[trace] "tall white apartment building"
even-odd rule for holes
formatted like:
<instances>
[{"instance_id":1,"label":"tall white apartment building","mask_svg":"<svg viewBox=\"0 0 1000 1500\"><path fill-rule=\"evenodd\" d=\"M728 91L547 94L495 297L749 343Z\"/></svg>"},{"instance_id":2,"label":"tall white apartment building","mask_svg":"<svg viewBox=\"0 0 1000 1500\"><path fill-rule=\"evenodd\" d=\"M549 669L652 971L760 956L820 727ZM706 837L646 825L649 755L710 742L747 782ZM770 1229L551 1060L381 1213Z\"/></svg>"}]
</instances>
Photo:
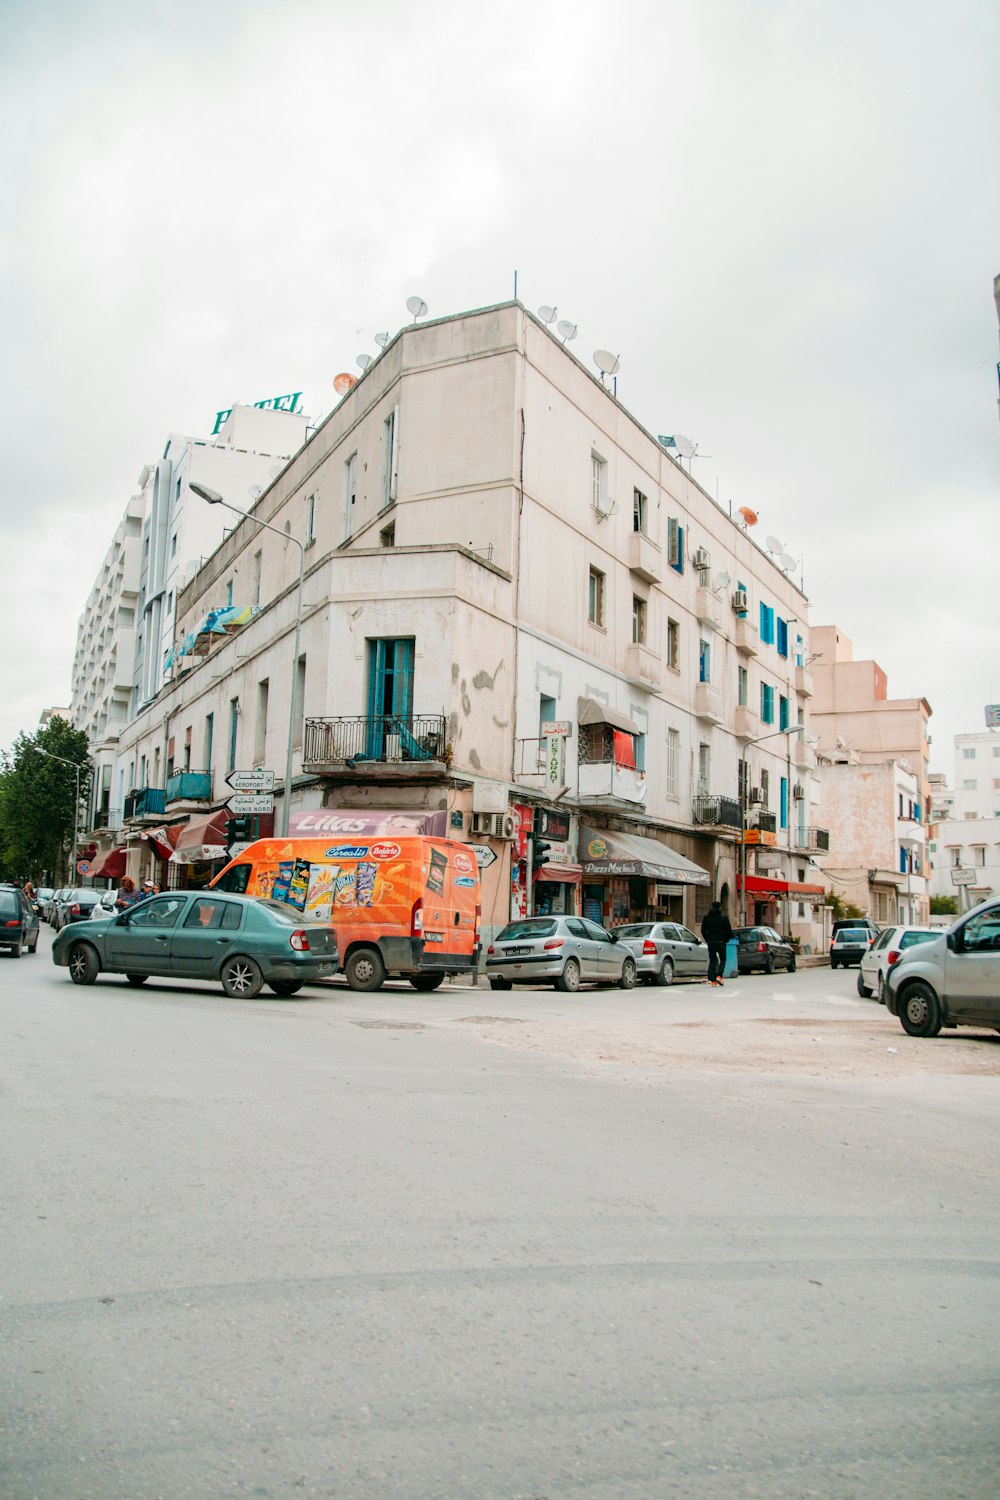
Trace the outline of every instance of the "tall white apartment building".
<instances>
[{"instance_id":1,"label":"tall white apartment building","mask_svg":"<svg viewBox=\"0 0 1000 1500\"><path fill-rule=\"evenodd\" d=\"M1000 731L986 731L955 735L954 743L954 765L952 790L954 794L953 815L959 819L993 818L1000 815Z\"/></svg>"},{"instance_id":2,"label":"tall white apartment building","mask_svg":"<svg viewBox=\"0 0 1000 1500\"><path fill-rule=\"evenodd\" d=\"M806 737L809 696L807 599L748 532L713 501L584 365L517 302L507 304L404 328L258 500L255 515L236 527L177 597L172 668L118 747L119 796L130 803L134 858L143 817L160 816L143 796L164 787L178 852L217 850L225 826L226 775L238 768L273 768L278 799L290 798L291 826L319 828L391 814L491 846L495 857L484 870L484 922L496 927L515 909L574 910L608 921L659 911L693 924L717 892L735 918L776 921L808 938L822 890L809 859L826 841L812 817L814 756ZM550 841L549 862L528 893L527 827ZM203 778L200 810L169 794L196 771ZM205 481L238 506L244 497L223 475ZM222 628L217 613L229 604L244 613ZM292 786L282 776L289 740L294 754Z\"/></svg>"},{"instance_id":3,"label":"tall white apartment building","mask_svg":"<svg viewBox=\"0 0 1000 1500\"><path fill-rule=\"evenodd\" d=\"M988 730L954 736L953 786L942 786L942 778L936 778L932 803L934 821L931 829L932 895L956 897L960 911L1000 891L1000 733Z\"/></svg>"}]
</instances>

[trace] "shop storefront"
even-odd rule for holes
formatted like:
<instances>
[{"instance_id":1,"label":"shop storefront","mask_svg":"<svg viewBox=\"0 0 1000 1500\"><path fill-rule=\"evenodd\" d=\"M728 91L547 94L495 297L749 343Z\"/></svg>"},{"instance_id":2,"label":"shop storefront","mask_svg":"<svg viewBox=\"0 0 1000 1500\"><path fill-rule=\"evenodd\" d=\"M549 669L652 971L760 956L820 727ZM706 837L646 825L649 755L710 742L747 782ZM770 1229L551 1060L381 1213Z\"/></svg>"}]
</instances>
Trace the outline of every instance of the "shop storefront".
<instances>
[{"instance_id":1,"label":"shop storefront","mask_svg":"<svg viewBox=\"0 0 1000 1500\"><path fill-rule=\"evenodd\" d=\"M583 870L576 860L571 838L571 816L561 810L515 803L512 808L516 820L511 873L511 917L527 915L529 910L528 838L533 833L546 844L544 864L531 870L530 910L533 915L579 915L581 910L580 897Z\"/></svg>"},{"instance_id":2,"label":"shop storefront","mask_svg":"<svg viewBox=\"0 0 1000 1500\"><path fill-rule=\"evenodd\" d=\"M580 863L582 871L582 914L609 927L627 921L668 919L689 923L694 920L693 896L696 889L711 886L709 872L654 838L583 826L580 835Z\"/></svg>"},{"instance_id":3,"label":"shop storefront","mask_svg":"<svg viewBox=\"0 0 1000 1500\"><path fill-rule=\"evenodd\" d=\"M751 875L746 875L745 925L763 925L773 927L784 935L791 935L794 929L793 925L799 918L799 908L810 911L826 899L825 887L819 885Z\"/></svg>"}]
</instances>

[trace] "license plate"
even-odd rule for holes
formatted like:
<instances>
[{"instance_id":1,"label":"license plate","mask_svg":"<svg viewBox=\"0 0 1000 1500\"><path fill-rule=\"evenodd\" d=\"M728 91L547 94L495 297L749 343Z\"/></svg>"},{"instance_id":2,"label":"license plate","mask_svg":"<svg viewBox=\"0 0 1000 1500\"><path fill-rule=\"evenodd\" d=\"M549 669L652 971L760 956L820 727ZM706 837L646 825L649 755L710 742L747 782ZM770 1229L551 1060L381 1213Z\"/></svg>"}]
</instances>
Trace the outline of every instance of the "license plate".
<instances>
[{"instance_id":1,"label":"license plate","mask_svg":"<svg viewBox=\"0 0 1000 1500\"><path fill-rule=\"evenodd\" d=\"M444 943L444 934L437 932L425 932L425 942L430 943Z\"/></svg>"},{"instance_id":2,"label":"license plate","mask_svg":"<svg viewBox=\"0 0 1000 1500\"><path fill-rule=\"evenodd\" d=\"M518 957L530 954L531 950L530 946L517 946L508 948L504 951L507 957Z\"/></svg>"}]
</instances>

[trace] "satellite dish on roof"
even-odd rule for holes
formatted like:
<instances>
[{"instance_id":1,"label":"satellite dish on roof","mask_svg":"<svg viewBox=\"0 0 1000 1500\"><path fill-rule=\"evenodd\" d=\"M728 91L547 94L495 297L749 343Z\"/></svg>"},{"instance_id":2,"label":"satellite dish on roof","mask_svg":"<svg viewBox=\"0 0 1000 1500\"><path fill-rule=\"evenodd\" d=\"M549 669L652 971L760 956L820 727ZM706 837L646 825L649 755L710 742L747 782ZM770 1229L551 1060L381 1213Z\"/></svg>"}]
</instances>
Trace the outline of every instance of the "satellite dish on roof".
<instances>
[{"instance_id":1,"label":"satellite dish on roof","mask_svg":"<svg viewBox=\"0 0 1000 1500\"><path fill-rule=\"evenodd\" d=\"M780 565L783 571L788 572L794 571L798 565L797 559L789 553L785 552L780 559Z\"/></svg>"},{"instance_id":2,"label":"satellite dish on roof","mask_svg":"<svg viewBox=\"0 0 1000 1500\"><path fill-rule=\"evenodd\" d=\"M556 328L564 343L573 339L577 336L578 329L576 325L568 320L562 319L557 322Z\"/></svg>"},{"instance_id":3,"label":"satellite dish on roof","mask_svg":"<svg viewBox=\"0 0 1000 1500\"><path fill-rule=\"evenodd\" d=\"M731 581L731 577L725 570L715 575L714 584L715 589L722 589L727 588Z\"/></svg>"},{"instance_id":4,"label":"satellite dish on roof","mask_svg":"<svg viewBox=\"0 0 1000 1500\"><path fill-rule=\"evenodd\" d=\"M689 459L694 457L696 452L696 445L688 438L681 434L674 434L674 445L679 457Z\"/></svg>"},{"instance_id":5,"label":"satellite dish on roof","mask_svg":"<svg viewBox=\"0 0 1000 1500\"><path fill-rule=\"evenodd\" d=\"M426 314L428 310L428 304L420 297L415 295L408 298L406 302L406 307L415 322Z\"/></svg>"},{"instance_id":6,"label":"satellite dish on roof","mask_svg":"<svg viewBox=\"0 0 1000 1500\"><path fill-rule=\"evenodd\" d=\"M557 316L557 307L546 305L542 305L538 310L538 316L547 326L555 321Z\"/></svg>"},{"instance_id":7,"label":"satellite dish on roof","mask_svg":"<svg viewBox=\"0 0 1000 1500\"><path fill-rule=\"evenodd\" d=\"M258 485L253 485L248 488L248 494L253 501L256 501L262 493L262 488Z\"/></svg>"},{"instance_id":8,"label":"satellite dish on roof","mask_svg":"<svg viewBox=\"0 0 1000 1500\"><path fill-rule=\"evenodd\" d=\"M367 371L370 365L374 362L373 357L366 353L361 353L356 358L356 363L362 371Z\"/></svg>"},{"instance_id":9,"label":"satellite dish on roof","mask_svg":"<svg viewBox=\"0 0 1000 1500\"><path fill-rule=\"evenodd\" d=\"M751 526L755 526L758 522L758 514L746 505L738 509L738 514L741 518L741 525L743 530L747 529Z\"/></svg>"},{"instance_id":10,"label":"satellite dish on roof","mask_svg":"<svg viewBox=\"0 0 1000 1500\"><path fill-rule=\"evenodd\" d=\"M182 576L189 578L193 578L201 568L201 558L199 557L190 560L185 564Z\"/></svg>"},{"instance_id":11,"label":"satellite dish on roof","mask_svg":"<svg viewBox=\"0 0 1000 1500\"><path fill-rule=\"evenodd\" d=\"M356 382L357 378L345 371L334 376L333 385L336 392L341 395L345 394Z\"/></svg>"},{"instance_id":12,"label":"satellite dish on roof","mask_svg":"<svg viewBox=\"0 0 1000 1500\"><path fill-rule=\"evenodd\" d=\"M375 341L383 350L390 340L391 336L388 332L381 332L374 335Z\"/></svg>"},{"instance_id":13,"label":"satellite dish on roof","mask_svg":"<svg viewBox=\"0 0 1000 1500\"><path fill-rule=\"evenodd\" d=\"M784 543L773 535L768 535L765 539L766 550L775 554L781 554L784 550Z\"/></svg>"},{"instance_id":14,"label":"satellite dish on roof","mask_svg":"<svg viewBox=\"0 0 1000 1500\"><path fill-rule=\"evenodd\" d=\"M593 352L593 361L601 373L602 384L606 375L616 375L620 367L620 357L606 350L600 349Z\"/></svg>"}]
</instances>

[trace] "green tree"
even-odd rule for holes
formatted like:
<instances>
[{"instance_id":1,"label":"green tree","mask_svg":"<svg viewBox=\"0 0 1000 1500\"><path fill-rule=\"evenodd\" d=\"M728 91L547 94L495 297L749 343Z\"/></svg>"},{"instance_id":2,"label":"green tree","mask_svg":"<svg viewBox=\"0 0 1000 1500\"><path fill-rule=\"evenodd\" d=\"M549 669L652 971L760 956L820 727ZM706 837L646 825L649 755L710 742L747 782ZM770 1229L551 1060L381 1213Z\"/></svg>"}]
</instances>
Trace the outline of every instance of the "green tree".
<instances>
[{"instance_id":1,"label":"green tree","mask_svg":"<svg viewBox=\"0 0 1000 1500\"><path fill-rule=\"evenodd\" d=\"M75 730L63 719L54 717L34 735L20 733L11 749L0 756L0 874L6 879L30 878L37 881L49 873L55 879L67 875L73 841L74 820L81 816L80 808L75 807L78 769L81 808L85 807L92 770L85 732Z\"/></svg>"},{"instance_id":2,"label":"green tree","mask_svg":"<svg viewBox=\"0 0 1000 1500\"><path fill-rule=\"evenodd\" d=\"M934 896L930 898L929 910L931 915L958 915L958 907L956 897L946 895L944 896Z\"/></svg>"},{"instance_id":3,"label":"green tree","mask_svg":"<svg viewBox=\"0 0 1000 1500\"><path fill-rule=\"evenodd\" d=\"M863 910L853 903L847 901L832 890L828 890L825 903L833 909L833 920L865 916Z\"/></svg>"}]
</instances>

